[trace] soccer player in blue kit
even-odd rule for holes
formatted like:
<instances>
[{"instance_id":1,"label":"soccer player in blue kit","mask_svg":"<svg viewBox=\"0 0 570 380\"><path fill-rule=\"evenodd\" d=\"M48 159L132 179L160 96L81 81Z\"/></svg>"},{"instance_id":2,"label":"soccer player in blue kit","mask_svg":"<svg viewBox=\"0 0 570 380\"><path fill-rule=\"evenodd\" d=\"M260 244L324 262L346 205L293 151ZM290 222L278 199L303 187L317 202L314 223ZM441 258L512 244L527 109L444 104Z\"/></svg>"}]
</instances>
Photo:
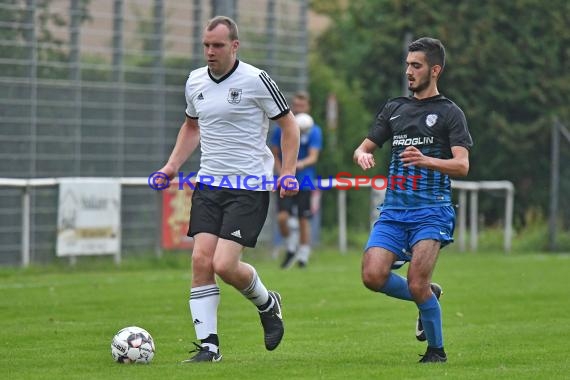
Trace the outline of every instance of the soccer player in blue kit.
<instances>
[{"instance_id":1,"label":"soccer player in blue kit","mask_svg":"<svg viewBox=\"0 0 570 380\"><path fill-rule=\"evenodd\" d=\"M438 39L424 37L410 43L406 60L408 87L413 95L409 97L400 97L387 101L379 112L368 135L354 153L354 162L365 170L375 167L373 151L392 139L391 160L389 170L389 178L398 180L388 184L384 202L380 208L380 214L371 231L362 260L362 280L367 289L400 299L415 302L419 310L416 334L419 341L427 340L428 348L419 363L447 362L447 356L444 350L441 308L439 302L441 286L430 283L440 249L453 241L455 214L452 204L450 177L466 176L469 169L469 150L473 143L463 111L454 103L439 93L437 83L445 65L445 48ZM409 261L407 278L392 272Z\"/></svg>"},{"instance_id":2,"label":"soccer player in blue kit","mask_svg":"<svg viewBox=\"0 0 570 380\"><path fill-rule=\"evenodd\" d=\"M302 268L307 266L311 252L311 220L312 215L311 204L311 198L316 180L316 165L322 148L323 140L321 127L315 124L310 114L310 95L303 91L298 91L292 98L291 110L295 115L301 131L296 176L300 186L299 192L291 197L277 197L277 204L278 211L277 218L280 232L286 243L286 254L280 268L287 269L296 262ZM270 146L275 158L275 167L277 172L281 173L282 158L281 143L282 131L277 127L271 137ZM299 234L298 241L289 227L289 219L293 213L296 205L296 216L299 221Z\"/></svg>"}]
</instances>

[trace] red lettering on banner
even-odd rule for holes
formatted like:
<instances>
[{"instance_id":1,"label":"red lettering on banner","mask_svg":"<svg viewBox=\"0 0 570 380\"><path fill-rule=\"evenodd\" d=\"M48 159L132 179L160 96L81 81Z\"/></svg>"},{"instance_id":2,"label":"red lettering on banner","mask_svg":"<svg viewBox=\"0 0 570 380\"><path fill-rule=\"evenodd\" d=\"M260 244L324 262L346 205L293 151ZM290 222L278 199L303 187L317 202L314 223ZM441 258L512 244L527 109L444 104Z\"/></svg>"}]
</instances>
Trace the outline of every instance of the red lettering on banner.
<instances>
[{"instance_id":1,"label":"red lettering on banner","mask_svg":"<svg viewBox=\"0 0 570 380\"><path fill-rule=\"evenodd\" d=\"M171 184L170 187L162 192L162 248L167 249L192 249L194 244L193 239L187 236L189 226L191 203L191 199L193 191L189 186L185 186L183 190L179 190L177 184Z\"/></svg>"}]
</instances>

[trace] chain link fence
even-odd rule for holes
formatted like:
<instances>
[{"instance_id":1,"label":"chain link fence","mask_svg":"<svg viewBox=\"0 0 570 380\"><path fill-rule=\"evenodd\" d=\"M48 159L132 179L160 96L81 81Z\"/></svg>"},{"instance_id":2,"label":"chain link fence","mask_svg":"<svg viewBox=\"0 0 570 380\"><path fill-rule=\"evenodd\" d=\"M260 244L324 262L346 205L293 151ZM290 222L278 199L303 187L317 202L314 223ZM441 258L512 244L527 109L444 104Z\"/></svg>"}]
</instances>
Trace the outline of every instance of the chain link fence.
<instances>
[{"instance_id":1,"label":"chain link fence","mask_svg":"<svg viewBox=\"0 0 570 380\"><path fill-rule=\"evenodd\" d=\"M204 65L200 35L207 20L217 14L229 15L238 22L241 41L240 58L268 71L286 95L307 87L307 0L186 0L2 0L0 6L0 177L11 178L71 177L145 177L162 165L168 157L183 119L185 106L184 86L189 70ZM123 254L127 256L152 251L157 243L156 224L160 219L155 194L147 188L128 187L123 189L122 234ZM57 206L57 188L31 188L31 216L30 247L32 263L52 262L55 257ZM0 187L0 264L12 265L20 263L22 207L20 189ZM199 157L195 154L182 170L188 171L197 169ZM270 240L267 231L263 238Z\"/></svg>"}]
</instances>

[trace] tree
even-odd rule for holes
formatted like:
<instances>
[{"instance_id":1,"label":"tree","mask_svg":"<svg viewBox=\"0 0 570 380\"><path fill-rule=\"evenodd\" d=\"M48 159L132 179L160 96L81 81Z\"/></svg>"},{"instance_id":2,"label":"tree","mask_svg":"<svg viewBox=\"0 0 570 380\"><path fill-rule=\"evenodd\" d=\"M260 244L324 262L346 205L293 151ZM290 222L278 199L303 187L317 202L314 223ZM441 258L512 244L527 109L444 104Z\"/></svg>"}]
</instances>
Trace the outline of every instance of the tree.
<instances>
[{"instance_id":1,"label":"tree","mask_svg":"<svg viewBox=\"0 0 570 380\"><path fill-rule=\"evenodd\" d=\"M318 165L318 174L323 177L323 186L328 186L328 180L329 176L335 177L337 173L344 171L356 174L364 174L352 163L352 154L355 147L360 144L371 122L371 117L364 107L360 100L363 95L361 86L357 82L349 83L328 66L322 63L317 55L312 55L309 63L310 69L309 77L311 78L309 90L312 95L312 114L318 124L322 126L325 139L325 145L321 153ZM348 215L348 223L351 228L369 227L368 219L361 217L369 214L369 191L349 191L348 201L351 211ZM322 208L323 212L322 221L323 225L328 227L337 225L336 205L336 196L333 191L326 191L323 195ZM339 113L338 120L338 127L335 131L328 129L326 125L326 106L328 94L335 94L338 102Z\"/></svg>"},{"instance_id":2,"label":"tree","mask_svg":"<svg viewBox=\"0 0 570 380\"><path fill-rule=\"evenodd\" d=\"M366 83L363 101L368 112L373 114L385 99L400 96L403 71L403 37L409 32L416 38L427 35L441 39L447 48L447 64L439 86L441 92L456 102L466 113L475 144L471 154L470 180L507 179L513 181L517 189L517 220L523 223L526 210L536 207L546 210L548 193L550 127L554 114L562 120L570 121L570 64L570 3L564 0L555 0L545 3L535 0L466 2L460 1L353 0L340 7L338 2L315 0L311 4L318 10L325 11L332 19L331 27L320 37L316 47L321 59L349 82Z\"/></svg>"},{"instance_id":3,"label":"tree","mask_svg":"<svg viewBox=\"0 0 570 380\"><path fill-rule=\"evenodd\" d=\"M68 53L64 47L64 41L60 38L56 37L53 31L57 28L66 26L68 23L64 16L51 10L52 0L36 0L34 9L30 9L28 2L21 0L4 0L0 10L0 23L8 26L0 29L0 41L2 41L2 49L1 56L9 58L14 62L2 66L2 76L8 77L15 76L27 76L29 63L18 61L31 59L31 49L35 48L38 61L51 61L66 62ZM64 70L48 66L41 66L36 74L40 77L66 77L67 73ZM87 10L90 0L79 0L78 8L81 12L80 22L90 19ZM34 32L36 41L33 45ZM34 31L30 26L35 25Z\"/></svg>"}]
</instances>

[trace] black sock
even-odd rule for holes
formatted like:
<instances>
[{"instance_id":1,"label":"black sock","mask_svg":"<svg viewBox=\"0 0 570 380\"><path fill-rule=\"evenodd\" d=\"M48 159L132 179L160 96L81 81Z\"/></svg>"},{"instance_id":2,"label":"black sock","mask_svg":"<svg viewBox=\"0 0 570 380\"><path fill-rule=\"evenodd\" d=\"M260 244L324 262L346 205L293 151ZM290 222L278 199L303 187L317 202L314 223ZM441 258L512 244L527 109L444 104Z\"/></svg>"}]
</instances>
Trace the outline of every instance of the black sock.
<instances>
[{"instance_id":1,"label":"black sock","mask_svg":"<svg viewBox=\"0 0 570 380\"><path fill-rule=\"evenodd\" d=\"M268 301L262 305L258 306L258 310L263 311L267 310L271 304L272 302L272 298L270 295L268 298Z\"/></svg>"},{"instance_id":2,"label":"black sock","mask_svg":"<svg viewBox=\"0 0 570 380\"><path fill-rule=\"evenodd\" d=\"M219 339L217 334L211 334L206 338L201 340L202 345L203 344L205 343L212 344L219 347Z\"/></svg>"}]
</instances>

